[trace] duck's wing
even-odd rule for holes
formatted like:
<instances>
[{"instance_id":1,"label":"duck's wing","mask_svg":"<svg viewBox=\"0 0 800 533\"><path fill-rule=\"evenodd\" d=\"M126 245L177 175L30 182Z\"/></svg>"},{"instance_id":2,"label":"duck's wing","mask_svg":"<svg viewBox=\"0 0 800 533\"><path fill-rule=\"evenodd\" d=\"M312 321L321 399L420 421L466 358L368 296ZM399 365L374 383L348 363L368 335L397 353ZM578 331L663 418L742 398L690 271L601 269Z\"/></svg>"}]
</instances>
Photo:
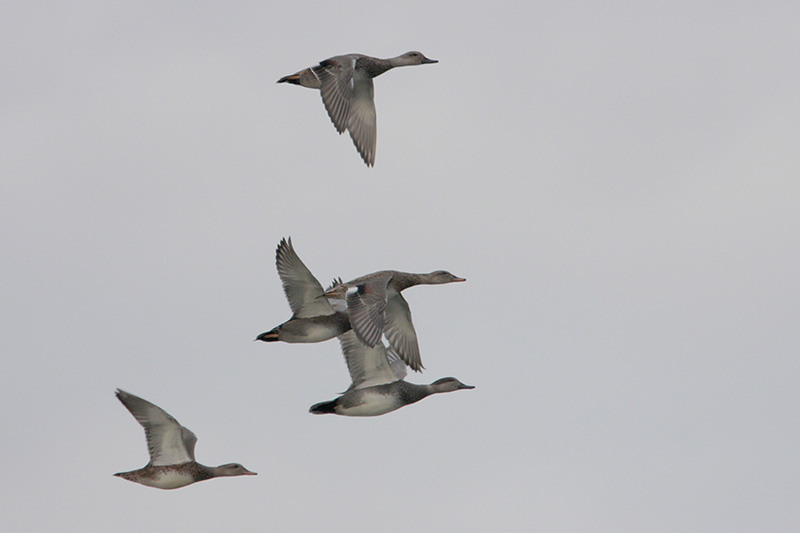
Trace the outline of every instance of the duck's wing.
<instances>
[{"instance_id":1,"label":"duck's wing","mask_svg":"<svg viewBox=\"0 0 800 533\"><path fill-rule=\"evenodd\" d=\"M359 389L391 383L403 378L398 376L397 363L391 364L387 355L387 351L382 342L371 348L362 343L352 330L339 336L340 343L351 378L352 384L349 390Z\"/></svg>"},{"instance_id":2,"label":"duck's wing","mask_svg":"<svg viewBox=\"0 0 800 533\"><path fill-rule=\"evenodd\" d=\"M345 56L336 56L323 61L319 65L312 68L321 85L320 90L322 99L327 112L337 131L341 134L347 129L351 103L354 89L353 78L356 60L353 56L343 55Z\"/></svg>"},{"instance_id":3,"label":"duck's wing","mask_svg":"<svg viewBox=\"0 0 800 533\"><path fill-rule=\"evenodd\" d=\"M192 431L185 427L182 427L182 435L185 447L188 454L192 461L196 461L195 456L195 446L197 442L197 437Z\"/></svg>"},{"instance_id":4,"label":"duck's wing","mask_svg":"<svg viewBox=\"0 0 800 533\"><path fill-rule=\"evenodd\" d=\"M367 166L373 166L375 158L377 129L376 124L376 112L374 102L374 89L371 77L355 75L354 84L350 105L347 127L352 140L358 152Z\"/></svg>"},{"instance_id":5,"label":"duck's wing","mask_svg":"<svg viewBox=\"0 0 800 533\"><path fill-rule=\"evenodd\" d=\"M388 297L385 308L385 322L384 333L389 343L412 370L419 371L424 368L422 364L416 332L412 322L410 309L406 301L399 292Z\"/></svg>"},{"instance_id":6,"label":"duck's wing","mask_svg":"<svg viewBox=\"0 0 800 533\"><path fill-rule=\"evenodd\" d=\"M387 275L371 276L366 280L357 284L354 289L349 290L346 297L348 310L352 327L359 339L369 347L374 347L379 343L384 330L385 318L384 312L387 301L387 285L391 276Z\"/></svg>"},{"instance_id":7,"label":"duck's wing","mask_svg":"<svg viewBox=\"0 0 800 533\"><path fill-rule=\"evenodd\" d=\"M387 357L389 364L397 379L398 380L404 379L407 375L407 365L390 344L386 349Z\"/></svg>"},{"instance_id":8,"label":"duck's wing","mask_svg":"<svg viewBox=\"0 0 800 533\"><path fill-rule=\"evenodd\" d=\"M157 466L179 464L194 461L194 448L197 438L190 430L181 426L179 422L159 407L139 397L117 388L116 396L136 419L144 429L150 456L150 464Z\"/></svg>"},{"instance_id":9,"label":"duck's wing","mask_svg":"<svg viewBox=\"0 0 800 533\"><path fill-rule=\"evenodd\" d=\"M276 251L276 267L288 302L295 317L302 318L334 314L334 309L326 298L319 298L323 293L323 288L319 282L300 259L294 250L290 237L287 241L284 237L280 242Z\"/></svg>"}]
</instances>

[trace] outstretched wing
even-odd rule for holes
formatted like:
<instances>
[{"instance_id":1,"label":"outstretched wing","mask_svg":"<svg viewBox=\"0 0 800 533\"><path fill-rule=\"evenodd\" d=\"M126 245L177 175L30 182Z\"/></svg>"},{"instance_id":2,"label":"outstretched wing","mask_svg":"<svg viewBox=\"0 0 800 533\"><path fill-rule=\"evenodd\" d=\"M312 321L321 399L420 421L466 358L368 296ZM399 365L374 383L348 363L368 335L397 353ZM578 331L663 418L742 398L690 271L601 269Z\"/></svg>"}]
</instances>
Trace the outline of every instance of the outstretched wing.
<instances>
[{"instance_id":1,"label":"outstretched wing","mask_svg":"<svg viewBox=\"0 0 800 533\"><path fill-rule=\"evenodd\" d=\"M117 388L116 396L144 428L150 456L150 465L171 465L194 461L194 447L197 439L195 435L162 409L148 401Z\"/></svg>"},{"instance_id":2,"label":"outstretched wing","mask_svg":"<svg viewBox=\"0 0 800 533\"><path fill-rule=\"evenodd\" d=\"M373 166L375 161L377 131L373 81L371 77L355 75L354 80L354 85L347 124L347 128L354 145L364 161L369 166Z\"/></svg>"},{"instance_id":3,"label":"outstretched wing","mask_svg":"<svg viewBox=\"0 0 800 533\"><path fill-rule=\"evenodd\" d=\"M387 286L390 276L381 276L357 285L354 289L348 291L346 299L352 327L359 339L369 347L374 347L379 343L384 330L387 293Z\"/></svg>"},{"instance_id":4,"label":"outstretched wing","mask_svg":"<svg viewBox=\"0 0 800 533\"><path fill-rule=\"evenodd\" d=\"M323 288L319 282L300 259L294 250L290 237L287 241L284 237L280 242L276 251L276 267L283 286L284 291L292 311L295 317L302 318L334 314L334 310L326 298L319 298L323 293Z\"/></svg>"},{"instance_id":5,"label":"outstretched wing","mask_svg":"<svg viewBox=\"0 0 800 533\"><path fill-rule=\"evenodd\" d=\"M320 91L323 103L329 116L337 131L341 134L347 129L351 102L354 90L353 77L356 59L350 56L336 56L320 62L319 66L311 67L321 84Z\"/></svg>"},{"instance_id":6,"label":"outstretched wing","mask_svg":"<svg viewBox=\"0 0 800 533\"><path fill-rule=\"evenodd\" d=\"M419 371L424 368L422 364L416 332L412 322L410 309L406 301L401 294L397 293L388 298L385 310L386 322L384 332L389 343L412 370Z\"/></svg>"},{"instance_id":7,"label":"outstretched wing","mask_svg":"<svg viewBox=\"0 0 800 533\"><path fill-rule=\"evenodd\" d=\"M351 389L358 389L390 383L403 378L398 376L399 371L397 367L397 363L391 364L388 358L387 351L382 342L371 348L362 343L351 330L339 336L341 346L352 381Z\"/></svg>"}]
</instances>

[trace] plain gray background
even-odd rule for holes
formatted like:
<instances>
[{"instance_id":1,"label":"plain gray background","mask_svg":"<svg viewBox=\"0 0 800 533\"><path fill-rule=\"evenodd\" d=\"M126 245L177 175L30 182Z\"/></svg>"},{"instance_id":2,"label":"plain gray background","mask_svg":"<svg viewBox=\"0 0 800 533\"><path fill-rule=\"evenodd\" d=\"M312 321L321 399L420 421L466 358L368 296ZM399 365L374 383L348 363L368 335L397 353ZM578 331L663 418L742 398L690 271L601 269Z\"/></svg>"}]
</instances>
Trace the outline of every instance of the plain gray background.
<instances>
[{"instance_id":1,"label":"plain gray background","mask_svg":"<svg viewBox=\"0 0 800 533\"><path fill-rule=\"evenodd\" d=\"M796 2L493 2L380 4L344 1L322 7L318 2L70 2L17 2L1 8L0 172L2 370L0 377L3 531L159 531L174 525L185 531L645 531L796 531L800 524L799 490L800 256L800 8ZM388 268L417 272L447 269L469 282L407 291L427 372L407 378L421 384L452 374L477 389L442 395L376 419L311 416L309 405L333 398L350 383L337 343L298 345L253 343L253 337L290 317L273 262L276 244L290 235L300 256L323 283ZM417 49L441 63L394 70L375 80L379 143L375 169L365 168L347 136L338 137L316 92L274 81L332 55L355 52L386 58ZM198 435L197 458L208 465L239 461L260 476L214 480L167 493L111 477L148 462L142 429L112 394L118 386L160 405Z\"/></svg>"}]
</instances>

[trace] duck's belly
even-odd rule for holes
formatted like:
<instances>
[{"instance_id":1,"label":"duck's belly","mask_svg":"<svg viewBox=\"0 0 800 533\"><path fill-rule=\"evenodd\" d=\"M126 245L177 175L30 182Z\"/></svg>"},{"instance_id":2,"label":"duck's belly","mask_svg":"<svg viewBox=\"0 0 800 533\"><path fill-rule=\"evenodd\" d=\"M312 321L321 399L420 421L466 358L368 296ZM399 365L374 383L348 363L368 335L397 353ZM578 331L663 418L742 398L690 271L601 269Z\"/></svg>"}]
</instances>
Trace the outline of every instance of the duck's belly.
<instances>
[{"instance_id":1,"label":"duck's belly","mask_svg":"<svg viewBox=\"0 0 800 533\"><path fill-rule=\"evenodd\" d=\"M346 416L379 416L398 409L404 405L395 397L390 395L365 392L359 399L358 403L345 402L345 405L338 406L337 413Z\"/></svg>"},{"instance_id":2,"label":"duck's belly","mask_svg":"<svg viewBox=\"0 0 800 533\"><path fill-rule=\"evenodd\" d=\"M328 323L318 323L314 321L304 321L301 319L286 325L283 329L283 338L284 342L293 343L314 343L323 342L331 339L342 332L332 324Z\"/></svg>"},{"instance_id":3,"label":"duck's belly","mask_svg":"<svg viewBox=\"0 0 800 533\"><path fill-rule=\"evenodd\" d=\"M171 471L157 473L155 476L145 478L139 481L141 484L152 487L169 490L186 486L195 482L194 477L186 473Z\"/></svg>"}]
</instances>

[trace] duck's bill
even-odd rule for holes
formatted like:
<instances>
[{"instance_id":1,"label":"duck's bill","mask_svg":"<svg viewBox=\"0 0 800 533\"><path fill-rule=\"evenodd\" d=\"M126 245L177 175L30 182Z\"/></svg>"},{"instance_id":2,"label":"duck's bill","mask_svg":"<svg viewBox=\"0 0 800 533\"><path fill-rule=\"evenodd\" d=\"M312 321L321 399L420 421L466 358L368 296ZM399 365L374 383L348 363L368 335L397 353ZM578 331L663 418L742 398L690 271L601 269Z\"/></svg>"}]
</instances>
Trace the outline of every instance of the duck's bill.
<instances>
[{"instance_id":1,"label":"duck's bill","mask_svg":"<svg viewBox=\"0 0 800 533\"><path fill-rule=\"evenodd\" d=\"M424 58L422 62L423 64L427 64L438 63L438 60L431 59L427 58Z\"/></svg>"},{"instance_id":2,"label":"duck's bill","mask_svg":"<svg viewBox=\"0 0 800 533\"><path fill-rule=\"evenodd\" d=\"M467 280L464 278L455 278L451 281L456 282L464 282Z\"/></svg>"},{"instance_id":3,"label":"duck's bill","mask_svg":"<svg viewBox=\"0 0 800 533\"><path fill-rule=\"evenodd\" d=\"M461 389L474 389L475 387L476 386L467 385L462 383L458 388Z\"/></svg>"}]
</instances>

